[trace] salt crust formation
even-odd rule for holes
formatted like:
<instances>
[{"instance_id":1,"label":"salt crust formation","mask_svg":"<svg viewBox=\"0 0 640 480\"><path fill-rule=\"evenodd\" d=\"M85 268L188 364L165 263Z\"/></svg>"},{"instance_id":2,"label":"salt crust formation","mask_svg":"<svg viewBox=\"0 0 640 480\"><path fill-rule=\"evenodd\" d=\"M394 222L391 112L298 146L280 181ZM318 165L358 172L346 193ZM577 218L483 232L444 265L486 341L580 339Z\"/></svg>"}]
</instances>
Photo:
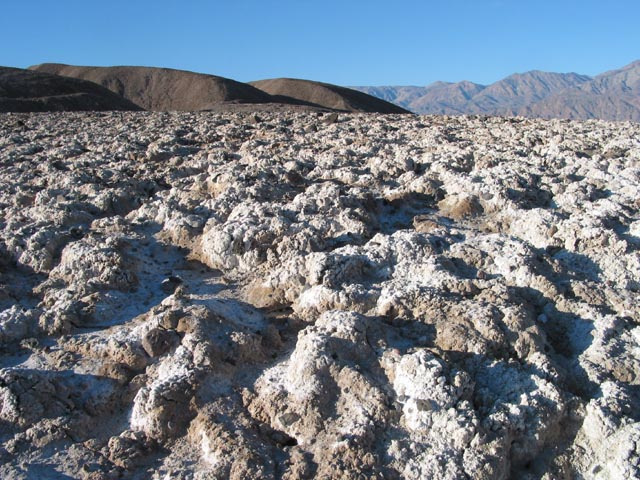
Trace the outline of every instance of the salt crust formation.
<instances>
[{"instance_id":1,"label":"salt crust formation","mask_svg":"<svg viewBox=\"0 0 640 480\"><path fill-rule=\"evenodd\" d=\"M102 479L391 478L414 479L619 479L640 477L640 124L552 121L479 117L423 117L297 113L60 113L0 116L0 477L4 479L67 478Z\"/></svg>"}]
</instances>

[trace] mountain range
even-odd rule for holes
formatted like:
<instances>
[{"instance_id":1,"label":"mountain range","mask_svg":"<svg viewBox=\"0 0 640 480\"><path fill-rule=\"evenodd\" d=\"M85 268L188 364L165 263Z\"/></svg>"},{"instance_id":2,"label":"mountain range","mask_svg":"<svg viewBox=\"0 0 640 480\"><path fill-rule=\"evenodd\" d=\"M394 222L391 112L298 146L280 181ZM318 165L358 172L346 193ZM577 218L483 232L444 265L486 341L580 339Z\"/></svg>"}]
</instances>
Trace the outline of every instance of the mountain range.
<instances>
[{"instance_id":1,"label":"mountain range","mask_svg":"<svg viewBox=\"0 0 640 480\"><path fill-rule=\"evenodd\" d=\"M620 69L608 71L593 77L572 73L554 73L535 70L511 75L490 85L483 85L467 81L454 83L436 82L425 87L411 86L350 87L396 104L417 114L478 114L510 116L519 115L530 117L551 118L623 120L640 121L640 59Z\"/></svg>"},{"instance_id":2,"label":"mountain range","mask_svg":"<svg viewBox=\"0 0 640 480\"><path fill-rule=\"evenodd\" d=\"M306 80L279 78L246 83L219 76L166 68L130 66L96 67L46 63L33 66L26 70L0 67L0 111L95 110L201 111L210 110L220 111L303 110L351 112L392 113L402 114L410 112L396 105L359 91L325 83Z\"/></svg>"},{"instance_id":3,"label":"mountain range","mask_svg":"<svg viewBox=\"0 0 640 480\"><path fill-rule=\"evenodd\" d=\"M0 66L0 111L103 110L193 111L212 110L220 111L301 110L383 113L445 114L450 115L472 114L550 118L622 120L640 121L640 60L626 66L591 77L575 73L555 73L535 70L511 75L488 86L466 81L454 83L436 82L425 87L415 86L344 87L315 81L286 78L268 79L245 83L214 75L157 67L122 66L106 67L77 66L54 63L35 65L26 70Z\"/></svg>"}]
</instances>

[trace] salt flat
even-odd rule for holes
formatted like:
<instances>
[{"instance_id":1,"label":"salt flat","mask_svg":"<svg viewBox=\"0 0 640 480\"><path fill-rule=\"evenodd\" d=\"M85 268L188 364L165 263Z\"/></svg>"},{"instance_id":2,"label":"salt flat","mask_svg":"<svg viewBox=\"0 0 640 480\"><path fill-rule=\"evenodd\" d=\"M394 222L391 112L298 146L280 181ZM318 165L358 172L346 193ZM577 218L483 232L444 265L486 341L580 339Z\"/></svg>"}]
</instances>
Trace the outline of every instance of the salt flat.
<instances>
[{"instance_id":1,"label":"salt flat","mask_svg":"<svg viewBox=\"0 0 640 480\"><path fill-rule=\"evenodd\" d=\"M61 478L286 478L494 479L499 478L638 478L640 474L640 124L510 118L298 113L124 113L0 114L0 477L10 479Z\"/></svg>"}]
</instances>

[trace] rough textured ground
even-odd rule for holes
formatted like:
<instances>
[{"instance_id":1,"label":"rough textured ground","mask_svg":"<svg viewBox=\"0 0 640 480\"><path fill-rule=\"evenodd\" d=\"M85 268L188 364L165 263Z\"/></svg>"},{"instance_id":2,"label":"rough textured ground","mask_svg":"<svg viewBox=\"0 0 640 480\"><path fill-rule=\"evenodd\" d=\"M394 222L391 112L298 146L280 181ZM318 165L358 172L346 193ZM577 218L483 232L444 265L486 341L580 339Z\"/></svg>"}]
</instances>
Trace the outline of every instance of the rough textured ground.
<instances>
[{"instance_id":1,"label":"rough textured ground","mask_svg":"<svg viewBox=\"0 0 640 480\"><path fill-rule=\"evenodd\" d=\"M79 79L64 77L47 73L8 67L0 67L0 112L35 112L58 111L109 111L118 110L137 111L142 109L128 100L95 83Z\"/></svg>"},{"instance_id":2,"label":"rough textured ground","mask_svg":"<svg viewBox=\"0 0 640 480\"><path fill-rule=\"evenodd\" d=\"M0 477L4 479L77 478L95 479L324 478L489 479L504 478L638 478L640 455L640 214L640 125L626 123L547 121L477 117L339 116L300 112L287 114L145 113L1 115L0 128Z\"/></svg>"}]
</instances>

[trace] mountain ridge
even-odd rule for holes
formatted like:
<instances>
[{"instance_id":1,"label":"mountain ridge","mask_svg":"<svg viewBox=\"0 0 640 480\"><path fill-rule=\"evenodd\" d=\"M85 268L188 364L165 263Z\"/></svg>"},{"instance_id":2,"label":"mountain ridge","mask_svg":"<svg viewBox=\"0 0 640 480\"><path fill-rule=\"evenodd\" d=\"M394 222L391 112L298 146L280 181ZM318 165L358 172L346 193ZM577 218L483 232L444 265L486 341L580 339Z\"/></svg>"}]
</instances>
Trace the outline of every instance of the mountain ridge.
<instances>
[{"instance_id":1,"label":"mountain ridge","mask_svg":"<svg viewBox=\"0 0 640 480\"><path fill-rule=\"evenodd\" d=\"M90 81L103 86L142 107L146 110L154 111L173 110L180 111L203 110L223 102L256 103L267 103L272 100L267 94L249 85L224 77L174 69L158 67L114 66L106 67L69 65L56 63L46 63L30 66L29 70L42 72Z\"/></svg>"},{"instance_id":2,"label":"mountain ridge","mask_svg":"<svg viewBox=\"0 0 640 480\"><path fill-rule=\"evenodd\" d=\"M450 115L475 114L519 116L550 118L622 120L640 121L640 59L620 68L607 71L593 77L576 73L559 73L534 70L510 75L489 85L478 84L467 80L459 82L434 82L424 87L412 86L356 86L352 88L389 101L418 114L445 114Z\"/></svg>"},{"instance_id":3,"label":"mountain ridge","mask_svg":"<svg viewBox=\"0 0 640 480\"><path fill-rule=\"evenodd\" d=\"M228 108L237 109L243 105L258 109L275 109L283 107L354 112L411 113L396 105L359 91L335 85L299 79L272 79L257 81L254 85L219 76L189 71L158 67L118 66L105 67L68 65L57 63L44 63L29 67L30 71L41 72L93 82L150 111L195 111Z\"/></svg>"},{"instance_id":4,"label":"mountain ridge","mask_svg":"<svg viewBox=\"0 0 640 480\"><path fill-rule=\"evenodd\" d=\"M131 111L143 110L139 106L106 88L89 81L74 78L62 77L52 74L10 67L0 67L0 112L35 112L58 111Z\"/></svg>"},{"instance_id":5,"label":"mountain ridge","mask_svg":"<svg viewBox=\"0 0 640 480\"><path fill-rule=\"evenodd\" d=\"M257 88L277 98L292 98L299 101L337 110L368 112L395 113L409 113L401 107L386 101L359 91L327 83L293 78L275 78L249 82L248 84Z\"/></svg>"}]
</instances>

